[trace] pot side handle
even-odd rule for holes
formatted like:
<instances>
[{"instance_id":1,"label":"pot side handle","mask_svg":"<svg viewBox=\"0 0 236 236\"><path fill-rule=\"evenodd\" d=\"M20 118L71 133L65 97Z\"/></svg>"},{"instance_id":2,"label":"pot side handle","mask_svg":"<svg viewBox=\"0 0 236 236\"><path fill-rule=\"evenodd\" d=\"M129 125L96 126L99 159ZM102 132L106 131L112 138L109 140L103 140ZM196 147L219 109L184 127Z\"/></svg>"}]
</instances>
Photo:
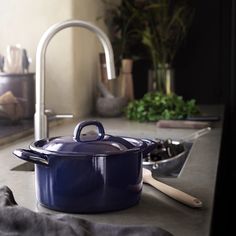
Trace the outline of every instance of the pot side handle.
<instances>
[{"instance_id":1,"label":"pot side handle","mask_svg":"<svg viewBox=\"0 0 236 236\"><path fill-rule=\"evenodd\" d=\"M48 166L48 161L46 155L44 155L44 158L40 156L36 153L31 150L21 149L17 149L13 151L13 154L17 157L23 160L31 162L35 164L45 165Z\"/></svg>"}]
</instances>

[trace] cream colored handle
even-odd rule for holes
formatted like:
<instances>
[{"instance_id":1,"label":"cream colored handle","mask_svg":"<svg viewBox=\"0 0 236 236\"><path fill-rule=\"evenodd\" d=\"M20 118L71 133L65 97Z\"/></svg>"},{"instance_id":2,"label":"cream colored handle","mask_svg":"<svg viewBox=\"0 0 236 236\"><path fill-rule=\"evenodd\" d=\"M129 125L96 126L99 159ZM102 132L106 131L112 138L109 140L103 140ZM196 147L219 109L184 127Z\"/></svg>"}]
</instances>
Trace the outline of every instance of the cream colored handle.
<instances>
[{"instance_id":1,"label":"cream colored handle","mask_svg":"<svg viewBox=\"0 0 236 236\"><path fill-rule=\"evenodd\" d=\"M154 187L163 193L172 198L186 205L194 208L198 208L202 207L202 203L199 199L192 196L188 194L170 186L154 179L150 176L145 176L144 179L144 183L146 183Z\"/></svg>"}]
</instances>

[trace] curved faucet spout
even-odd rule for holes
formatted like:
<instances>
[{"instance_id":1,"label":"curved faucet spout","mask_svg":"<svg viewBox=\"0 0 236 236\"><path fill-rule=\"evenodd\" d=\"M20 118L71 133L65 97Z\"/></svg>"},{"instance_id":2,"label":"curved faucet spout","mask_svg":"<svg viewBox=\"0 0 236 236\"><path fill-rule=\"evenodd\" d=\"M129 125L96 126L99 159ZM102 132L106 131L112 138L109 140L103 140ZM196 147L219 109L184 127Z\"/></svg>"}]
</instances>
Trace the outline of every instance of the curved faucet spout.
<instances>
[{"instance_id":1,"label":"curved faucet spout","mask_svg":"<svg viewBox=\"0 0 236 236\"><path fill-rule=\"evenodd\" d=\"M45 58L47 47L50 41L54 35L63 29L70 27L81 27L89 30L95 33L99 39L102 44L105 54L106 63L107 67L107 75L108 79L112 79L116 77L115 74L114 59L113 50L110 42L106 34L100 29L94 25L88 22L79 20L68 20L66 21L60 22L56 24L51 26L42 36L40 40L37 48L36 57L36 99L34 121L34 130L35 140L44 139L42 138L47 138L48 134L47 118L45 114Z\"/></svg>"}]
</instances>

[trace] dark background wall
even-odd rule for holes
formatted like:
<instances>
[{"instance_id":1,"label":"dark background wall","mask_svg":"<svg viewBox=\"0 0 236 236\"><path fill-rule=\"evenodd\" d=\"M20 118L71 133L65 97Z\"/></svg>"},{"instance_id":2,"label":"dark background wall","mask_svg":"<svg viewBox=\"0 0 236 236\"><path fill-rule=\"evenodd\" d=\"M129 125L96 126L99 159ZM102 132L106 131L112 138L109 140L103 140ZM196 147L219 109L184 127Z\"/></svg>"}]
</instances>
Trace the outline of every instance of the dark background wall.
<instances>
[{"instance_id":1,"label":"dark background wall","mask_svg":"<svg viewBox=\"0 0 236 236\"><path fill-rule=\"evenodd\" d=\"M235 135L236 127L235 123L236 119L236 76L235 72L236 64L236 49L235 45L236 41L236 5L235 0L222 1L219 2L221 7L220 16L220 46L220 65L221 69L220 78L221 82L219 86L222 86L223 94L223 103L225 106L225 111L221 149L217 178L215 197L215 204L212 225L212 235L223 235L234 234L233 220L235 219L234 214L236 208L234 202L234 195L231 186L236 186L236 176L235 167L236 163L235 158Z\"/></svg>"},{"instance_id":2,"label":"dark background wall","mask_svg":"<svg viewBox=\"0 0 236 236\"><path fill-rule=\"evenodd\" d=\"M205 104L222 103L223 99L223 89L222 84L226 78L222 77L221 51L222 43L221 27L222 23L222 11L221 0L208 0L206 1L200 0L194 2L195 14L190 30L176 57L174 67L175 67L176 93L182 96L187 99L195 98L199 104Z\"/></svg>"}]
</instances>

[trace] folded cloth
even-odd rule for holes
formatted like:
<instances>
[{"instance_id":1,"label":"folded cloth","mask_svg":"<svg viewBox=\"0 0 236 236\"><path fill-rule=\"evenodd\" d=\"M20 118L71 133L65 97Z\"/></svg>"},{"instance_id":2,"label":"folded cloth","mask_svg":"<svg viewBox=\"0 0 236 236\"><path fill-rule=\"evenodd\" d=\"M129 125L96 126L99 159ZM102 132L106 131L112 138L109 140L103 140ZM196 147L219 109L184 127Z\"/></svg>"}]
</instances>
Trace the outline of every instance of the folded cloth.
<instances>
[{"instance_id":1,"label":"folded cloth","mask_svg":"<svg viewBox=\"0 0 236 236\"><path fill-rule=\"evenodd\" d=\"M0 236L8 236L12 235L17 236L44 236L42 235L49 236L94 236L171 236L172 234L158 227L147 225L140 226L130 225L121 225L98 223L93 222L64 214L55 214L37 213L23 207L17 205L12 192L7 186L3 186L0 190Z\"/></svg>"}]
</instances>

